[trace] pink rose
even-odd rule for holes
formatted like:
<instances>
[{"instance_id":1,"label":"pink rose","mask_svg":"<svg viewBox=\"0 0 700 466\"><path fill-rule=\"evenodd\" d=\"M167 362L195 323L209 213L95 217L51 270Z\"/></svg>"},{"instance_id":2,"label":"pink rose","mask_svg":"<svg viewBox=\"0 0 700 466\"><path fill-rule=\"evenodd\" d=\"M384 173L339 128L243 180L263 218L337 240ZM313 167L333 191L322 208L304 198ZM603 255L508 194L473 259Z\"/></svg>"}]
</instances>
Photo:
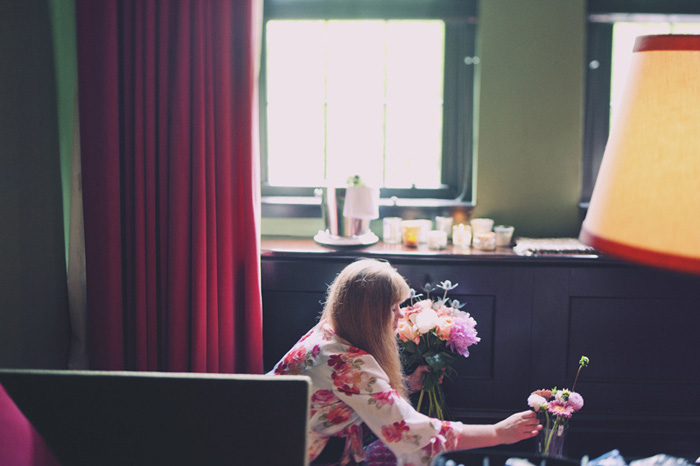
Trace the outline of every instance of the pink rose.
<instances>
[{"instance_id":1,"label":"pink rose","mask_svg":"<svg viewBox=\"0 0 700 466\"><path fill-rule=\"evenodd\" d=\"M436 329L438 337L442 340L448 340L455 322L454 318L450 315L444 315L439 317Z\"/></svg>"},{"instance_id":2,"label":"pink rose","mask_svg":"<svg viewBox=\"0 0 700 466\"><path fill-rule=\"evenodd\" d=\"M398 322L397 331L399 338L404 342L413 341L417 344L419 340L419 334L417 329L410 321L402 320Z\"/></svg>"}]
</instances>

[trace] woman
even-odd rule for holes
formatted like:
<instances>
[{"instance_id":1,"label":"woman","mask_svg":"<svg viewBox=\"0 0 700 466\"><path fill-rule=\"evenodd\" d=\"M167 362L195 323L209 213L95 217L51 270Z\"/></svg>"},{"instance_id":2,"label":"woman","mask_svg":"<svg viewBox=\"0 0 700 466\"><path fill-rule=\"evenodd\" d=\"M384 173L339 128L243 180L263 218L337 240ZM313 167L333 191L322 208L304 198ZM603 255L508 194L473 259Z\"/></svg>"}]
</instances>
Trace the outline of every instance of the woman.
<instances>
[{"instance_id":1,"label":"woman","mask_svg":"<svg viewBox=\"0 0 700 466\"><path fill-rule=\"evenodd\" d=\"M531 410L517 413L493 425L470 425L430 418L416 411L408 401L396 336L396 327L400 314L399 305L409 297L410 289L401 275L386 262L366 259L351 263L339 274L329 288L327 299L320 321L278 362L273 371L276 375L306 375L311 378L312 390L310 410L309 460L316 460L331 439L341 438L345 443L338 463L351 464L364 460L363 423L396 455L397 464L426 464L441 450L476 448L513 443L535 436L542 427Z\"/></svg>"}]
</instances>

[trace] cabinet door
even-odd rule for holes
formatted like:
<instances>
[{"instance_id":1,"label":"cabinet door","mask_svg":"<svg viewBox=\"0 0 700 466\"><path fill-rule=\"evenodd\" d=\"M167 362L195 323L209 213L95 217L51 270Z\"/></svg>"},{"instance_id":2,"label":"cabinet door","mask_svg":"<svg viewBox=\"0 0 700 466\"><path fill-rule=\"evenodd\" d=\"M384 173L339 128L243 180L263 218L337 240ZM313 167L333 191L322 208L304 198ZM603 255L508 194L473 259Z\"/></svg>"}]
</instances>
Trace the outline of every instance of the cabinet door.
<instances>
[{"instance_id":1,"label":"cabinet door","mask_svg":"<svg viewBox=\"0 0 700 466\"><path fill-rule=\"evenodd\" d=\"M535 281L535 306L533 316L533 376L544 386L571 387L576 376L580 355L587 355L591 361L578 380L575 388L585 399L585 407L572 418L568 442L570 455L595 457L614 449L619 449L626 459L652 456L659 453L696 458L700 452L700 400L695 394L700 393L700 348L697 330L700 324L700 283L697 278L648 268L612 265L607 267L570 267L565 275L555 268L539 267Z\"/></svg>"},{"instance_id":2,"label":"cabinet door","mask_svg":"<svg viewBox=\"0 0 700 466\"><path fill-rule=\"evenodd\" d=\"M317 323L322 310L327 288L336 276L351 260L276 260L264 259L262 263L263 340L263 350L264 370L269 371L304 334Z\"/></svg>"}]
</instances>

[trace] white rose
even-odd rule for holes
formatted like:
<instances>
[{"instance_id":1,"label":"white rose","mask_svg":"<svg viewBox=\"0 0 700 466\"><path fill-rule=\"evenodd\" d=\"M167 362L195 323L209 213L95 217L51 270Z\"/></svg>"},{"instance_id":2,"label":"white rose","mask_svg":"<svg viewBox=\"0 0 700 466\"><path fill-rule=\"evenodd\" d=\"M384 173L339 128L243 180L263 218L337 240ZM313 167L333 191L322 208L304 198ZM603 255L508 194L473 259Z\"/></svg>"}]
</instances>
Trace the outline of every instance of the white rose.
<instances>
[{"instance_id":1,"label":"white rose","mask_svg":"<svg viewBox=\"0 0 700 466\"><path fill-rule=\"evenodd\" d=\"M548 404L545 398L539 395L531 394L528 398L527 402L530 407L536 411L538 411L542 408L546 407Z\"/></svg>"},{"instance_id":2,"label":"white rose","mask_svg":"<svg viewBox=\"0 0 700 466\"><path fill-rule=\"evenodd\" d=\"M439 319L437 313L432 309L424 308L421 312L417 314L415 322L417 328L420 333L424 334L428 332L437 326Z\"/></svg>"}]
</instances>

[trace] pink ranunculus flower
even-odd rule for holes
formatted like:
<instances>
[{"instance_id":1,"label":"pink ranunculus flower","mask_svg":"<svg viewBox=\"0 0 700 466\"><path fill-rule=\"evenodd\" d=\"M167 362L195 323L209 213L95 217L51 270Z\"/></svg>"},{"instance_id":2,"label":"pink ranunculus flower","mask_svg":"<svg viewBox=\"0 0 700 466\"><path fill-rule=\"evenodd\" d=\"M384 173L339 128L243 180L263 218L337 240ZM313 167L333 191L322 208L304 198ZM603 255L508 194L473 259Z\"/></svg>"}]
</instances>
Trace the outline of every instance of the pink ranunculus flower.
<instances>
[{"instance_id":1,"label":"pink ranunculus flower","mask_svg":"<svg viewBox=\"0 0 700 466\"><path fill-rule=\"evenodd\" d=\"M447 314L439 317L437 325L436 332L438 336L441 340L447 340L450 338L450 334L455 324L455 319L450 315Z\"/></svg>"},{"instance_id":2,"label":"pink ranunculus flower","mask_svg":"<svg viewBox=\"0 0 700 466\"><path fill-rule=\"evenodd\" d=\"M568 404L576 411L580 410L583 407L584 403L583 397L578 393L576 392L571 392L568 398Z\"/></svg>"},{"instance_id":3,"label":"pink ranunculus flower","mask_svg":"<svg viewBox=\"0 0 700 466\"><path fill-rule=\"evenodd\" d=\"M401 341L405 342L412 341L418 345L420 339L420 335L417 329L410 321L404 320L399 320L397 327L397 333Z\"/></svg>"}]
</instances>

